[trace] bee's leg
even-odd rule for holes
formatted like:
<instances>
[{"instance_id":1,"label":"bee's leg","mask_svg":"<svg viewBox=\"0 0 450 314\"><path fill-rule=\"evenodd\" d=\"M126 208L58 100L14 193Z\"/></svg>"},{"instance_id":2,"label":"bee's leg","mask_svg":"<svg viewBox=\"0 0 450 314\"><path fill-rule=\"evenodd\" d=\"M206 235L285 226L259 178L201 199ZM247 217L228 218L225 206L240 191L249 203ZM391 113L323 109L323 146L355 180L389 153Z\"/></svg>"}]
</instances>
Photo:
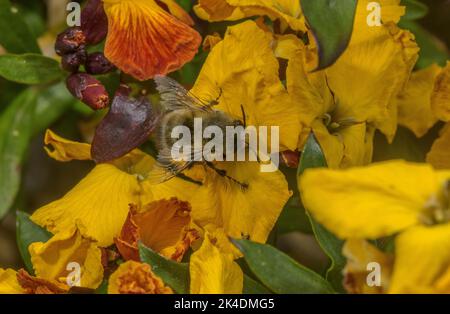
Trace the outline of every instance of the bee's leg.
<instances>
[{"instance_id":1,"label":"bee's leg","mask_svg":"<svg viewBox=\"0 0 450 314\"><path fill-rule=\"evenodd\" d=\"M240 186L242 190L247 190L249 186L247 185L249 184L239 182L239 181L227 175L227 173L225 170L216 168L211 162L209 162L205 161L205 165L216 172L219 175L232 181Z\"/></svg>"},{"instance_id":2,"label":"bee's leg","mask_svg":"<svg viewBox=\"0 0 450 314\"><path fill-rule=\"evenodd\" d=\"M219 95L216 97L217 98L209 102L206 106L206 107L211 108L219 104L219 100L221 97L223 92L222 88L219 88Z\"/></svg>"}]
</instances>

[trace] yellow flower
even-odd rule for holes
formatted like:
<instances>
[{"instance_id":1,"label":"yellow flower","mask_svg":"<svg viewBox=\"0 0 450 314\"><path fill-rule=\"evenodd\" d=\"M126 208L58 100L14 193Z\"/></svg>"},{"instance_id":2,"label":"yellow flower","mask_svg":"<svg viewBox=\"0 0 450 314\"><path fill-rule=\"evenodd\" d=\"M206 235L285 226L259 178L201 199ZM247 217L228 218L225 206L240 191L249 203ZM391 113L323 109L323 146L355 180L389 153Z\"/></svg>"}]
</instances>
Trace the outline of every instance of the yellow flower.
<instances>
[{"instance_id":1,"label":"yellow flower","mask_svg":"<svg viewBox=\"0 0 450 314\"><path fill-rule=\"evenodd\" d=\"M105 54L108 59L124 72L131 75L140 80L147 80L158 74L164 75L180 68L194 57L201 42L201 35L188 25L194 24L189 15L185 12L172 0L159 1L147 0L104 0L104 7L108 20L108 34L105 47Z\"/></svg>"},{"instance_id":2,"label":"yellow flower","mask_svg":"<svg viewBox=\"0 0 450 314\"><path fill-rule=\"evenodd\" d=\"M407 163L400 160L372 165L364 168L354 168L346 170L314 169L307 170L300 180L299 186L304 205L321 224L343 239L376 239L397 234L395 241L395 258L391 280L388 291L392 293L429 292L450 293L450 244L448 240L450 236L450 171L435 171L430 165Z\"/></svg>"},{"instance_id":3,"label":"yellow flower","mask_svg":"<svg viewBox=\"0 0 450 314\"><path fill-rule=\"evenodd\" d=\"M299 31L306 31L305 19L302 13L300 5L300 1L290 0L280 0L276 1L268 0L199 0L199 2L194 8L195 13L201 18L210 22L227 20L230 21L240 20L246 17L258 16L266 16L273 20L279 20L294 30Z\"/></svg>"},{"instance_id":4,"label":"yellow flower","mask_svg":"<svg viewBox=\"0 0 450 314\"><path fill-rule=\"evenodd\" d=\"M264 243L272 230L284 206L292 194L288 189L288 185L284 176L280 171L269 173L260 172L260 165L255 162L239 162L233 163L221 162L215 167L226 171L229 176L246 185L245 189L232 181L219 175L212 170L207 169L203 183L210 193L208 197L210 208L196 209L192 214L196 223L201 227L212 226L223 229L226 235L235 238L248 238L256 242Z\"/></svg>"},{"instance_id":5,"label":"yellow flower","mask_svg":"<svg viewBox=\"0 0 450 314\"><path fill-rule=\"evenodd\" d=\"M430 151L427 155L426 161L438 169L450 169L450 123L447 123L441 131L438 139L434 142Z\"/></svg>"},{"instance_id":6,"label":"yellow flower","mask_svg":"<svg viewBox=\"0 0 450 314\"><path fill-rule=\"evenodd\" d=\"M146 205L143 209L139 209L134 205L130 205L130 212L119 237L115 239L115 243L119 251L124 259L139 261L138 242L141 241L143 245L159 253L167 258L180 262L186 252L194 241L198 239L198 233L191 225L191 208L189 203L180 201L175 198L171 198L173 199L156 201Z\"/></svg>"},{"instance_id":7,"label":"yellow flower","mask_svg":"<svg viewBox=\"0 0 450 314\"><path fill-rule=\"evenodd\" d=\"M347 259L347 264L343 270L344 278L343 284L346 290L350 293L360 294L377 293L386 293L389 284L392 271L393 257L382 252L367 241L360 239L348 239L343 246L343 254ZM377 286L369 287L367 284L367 277L370 272L366 267L371 263L378 263L381 271L381 286Z\"/></svg>"},{"instance_id":8,"label":"yellow flower","mask_svg":"<svg viewBox=\"0 0 450 314\"><path fill-rule=\"evenodd\" d=\"M425 69L415 72L412 76L404 92L401 93L397 99L399 110L399 123L405 126L414 132L417 137L425 135L429 130L439 120L446 122L450 121L450 82L450 61L446 66L442 68L436 65L432 65ZM441 169L450 169L450 129L448 122L446 126L441 130L440 137L436 140L427 156L427 162L431 163L434 167Z\"/></svg>"},{"instance_id":9,"label":"yellow flower","mask_svg":"<svg viewBox=\"0 0 450 314\"><path fill-rule=\"evenodd\" d=\"M1 269L0 267L0 294L19 294L26 293L26 291L19 283L17 279L17 272L11 269Z\"/></svg>"},{"instance_id":10,"label":"yellow flower","mask_svg":"<svg viewBox=\"0 0 450 314\"><path fill-rule=\"evenodd\" d=\"M299 146L302 147L308 134L307 129L312 129L321 145L329 166L333 168L366 164L371 161L374 130L379 128L391 141L396 131L397 121L395 98L405 85L418 56L418 48L411 33L399 29L395 24L404 12L398 1L381 1L384 25L377 27L370 27L367 23L366 1L359 1L358 4L352 37L348 46L337 62L325 70L312 72L318 64L317 46L306 46L296 36L288 35L278 37L276 52L279 57L288 60L287 75L287 87L293 103L299 107L302 123L305 129Z\"/></svg>"},{"instance_id":11,"label":"yellow flower","mask_svg":"<svg viewBox=\"0 0 450 314\"><path fill-rule=\"evenodd\" d=\"M288 94L279 77L279 65L273 50L273 35L262 30L252 21L247 21L232 27L229 27L223 40L213 47L207 59L191 92L201 99L210 100L219 98L215 109L221 110L238 119L243 120L243 110L246 116L246 125L251 126L279 126L281 151L288 149L293 150L297 148L298 139L301 129L298 110L291 104Z\"/></svg>"},{"instance_id":12,"label":"yellow flower","mask_svg":"<svg viewBox=\"0 0 450 314\"><path fill-rule=\"evenodd\" d=\"M169 287L165 286L164 282L157 276L153 273L151 267L147 264L140 263L133 261L127 261L119 266L119 268L109 277L108 294L172 294L173 292Z\"/></svg>"},{"instance_id":13,"label":"yellow flower","mask_svg":"<svg viewBox=\"0 0 450 314\"><path fill-rule=\"evenodd\" d=\"M90 239L83 237L80 231L75 229L62 231L55 235L45 243L39 242L32 243L29 248L32 263L37 277L58 282L67 285L67 277L71 274L73 265L79 265L80 269L79 286L94 289L98 287L103 279L102 253L95 242Z\"/></svg>"},{"instance_id":14,"label":"yellow flower","mask_svg":"<svg viewBox=\"0 0 450 314\"><path fill-rule=\"evenodd\" d=\"M100 164L94 167L92 171L62 198L42 207L35 212L31 217L34 222L46 228L54 234L67 230L71 230L78 223L85 228L85 235L98 241L99 246L104 247L112 245L114 237L118 236L127 217L129 204L135 204L139 206L158 200L176 197L183 201L187 201L194 207L202 207L207 201L197 193L203 190L198 185L176 178L165 183L157 185L152 185L144 179L153 166L155 160L138 149L111 163ZM86 159L86 150L90 149L90 145L73 142L59 138L54 135L46 135L47 143L55 149L49 156L64 157L65 162L72 159Z\"/></svg>"},{"instance_id":15,"label":"yellow flower","mask_svg":"<svg viewBox=\"0 0 450 314\"><path fill-rule=\"evenodd\" d=\"M436 79L433 93L431 101L431 105L432 109L440 120L445 121L450 121L450 61L448 61L446 66L438 76Z\"/></svg>"},{"instance_id":16,"label":"yellow flower","mask_svg":"<svg viewBox=\"0 0 450 314\"><path fill-rule=\"evenodd\" d=\"M199 250L192 254L189 265L190 269L190 292L193 294L238 294L242 293L243 285L243 272L235 261L232 254L223 252L212 242L217 242L217 238L210 239L210 236L207 232Z\"/></svg>"}]
</instances>

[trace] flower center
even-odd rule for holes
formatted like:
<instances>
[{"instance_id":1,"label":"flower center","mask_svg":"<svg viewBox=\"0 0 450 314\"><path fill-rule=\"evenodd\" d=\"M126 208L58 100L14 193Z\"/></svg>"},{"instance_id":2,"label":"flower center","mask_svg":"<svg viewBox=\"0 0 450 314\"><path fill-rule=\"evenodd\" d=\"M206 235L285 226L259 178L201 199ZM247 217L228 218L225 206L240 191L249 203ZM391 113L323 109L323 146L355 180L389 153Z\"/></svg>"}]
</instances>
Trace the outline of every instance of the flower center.
<instances>
[{"instance_id":1,"label":"flower center","mask_svg":"<svg viewBox=\"0 0 450 314\"><path fill-rule=\"evenodd\" d=\"M325 113L322 117L322 119L330 134L333 134L338 132L344 128L348 127L362 123L362 122L356 120L355 118L351 117L341 119L336 121L334 120L332 115L328 113Z\"/></svg>"},{"instance_id":2,"label":"flower center","mask_svg":"<svg viewBox=\"0 0 450 314\"><path fill-rule=\"evenodd\" d=\"M442 189L437 195L432 195L425 205L425 210L421 218L422 222L428 225L442 224L445 223L450 222L450 179L444 182Z\"/></svg>"}]
</instances>

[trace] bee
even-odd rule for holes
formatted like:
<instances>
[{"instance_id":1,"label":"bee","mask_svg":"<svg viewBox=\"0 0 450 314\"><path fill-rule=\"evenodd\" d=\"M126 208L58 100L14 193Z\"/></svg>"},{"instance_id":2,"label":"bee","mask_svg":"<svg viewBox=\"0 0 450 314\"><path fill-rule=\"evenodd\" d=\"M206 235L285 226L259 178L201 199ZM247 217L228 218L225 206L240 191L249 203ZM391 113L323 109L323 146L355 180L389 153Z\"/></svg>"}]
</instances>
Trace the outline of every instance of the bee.
<instances>
[{"instance_id":1,"label":"bee","mask_svg":"<svg viewBox=\"0 0 450 314\"><path fill-rule=\"evenodd\" d=\"M222 93L216 99L209 102L204 102L187 90L174 80L165 76L156 76L154 79L158 91L161 97L161 118L159 124L156 129L156 143L158 151L157 162L152 171L150 180L156 183L162 183L176 176L182 176L183 171L190 168L195 164L201 164L213 170L222 177L226 178L239 185L242 189L246 189L247 185L238 181L227 175L226 171L218 168L210 161L206 161L203 157L204 153L203 148L208 141L202 137L201 149L196 148L193 137L191 139L190 151L182 153L189 157L182 160L173 158L172 151L177 144L178 139L172 138L172 131L175 127L182 126L187 127L193 135L195 131L194 120L200 118L202 122L202 135L206 128L213 126L220 128L222 130L224 147L222 152L227 152L227 146L226 131L227 127L246 127L246 122L245 113L241 105L244 123L239 119L234 118L222 111L214 109L218 102ZM226 160L226 156L224 156L223 160Z\"/></svg>"}]
</instances>

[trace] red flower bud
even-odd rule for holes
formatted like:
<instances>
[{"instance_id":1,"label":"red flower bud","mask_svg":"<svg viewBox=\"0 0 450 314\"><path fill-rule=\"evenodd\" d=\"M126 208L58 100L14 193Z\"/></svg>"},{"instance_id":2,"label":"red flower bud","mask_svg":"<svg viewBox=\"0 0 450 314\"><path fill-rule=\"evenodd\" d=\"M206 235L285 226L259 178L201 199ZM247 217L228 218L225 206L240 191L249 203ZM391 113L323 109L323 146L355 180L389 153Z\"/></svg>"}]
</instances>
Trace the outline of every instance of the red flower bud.
<instances>
[{"instance_id":1,"label":"red flower bud","mask_svg":"<svg viewBox=\"0 0 450 314\"><path fill-rule=\"evenodd\" d=\"M76 73L69 76L66 81L66 85L71 94L95 110L104 109L109 103L109 97L107 92L105 88L100 81L89 75L85 73Z\"/></svg>"},{"instance_id":2,"label":"red flower bud","mask_svg":"<svg viewBox=\"0 0 450 314\"><path fill-rule=\"evenodd\" d=\"M94 45L99 43L106 37L108 29L108 22L106 14L103 7L103 2L100 0L89 0L83 10L81 14L81 27L86 37L86 42L91 45Z\"/></svg>"},{"instance_id":3,"label":"red flower bud","mask_svg":"<svg viewBox=\"0 0 450 314\"><path fill-rule=\"evenodd\" d=\"M84 64L86 62L87 56L85 49L81 49L77 51L76 52L64 55L62 59L62 68L67 71L73 73L78 71L80 65Z\"/></svg>"},{"instance_id":4,"label":"red flower bud","mask_svg":"<svg viewBox=\"0 0 450 314\"><path fill-rule=\"evenodd\" d=\"M72 27L67 29L63 32L58 35L56 41L55 46L55 50L58 55L62 56L71 53L73 53L80 49L84 49L86 43L86 39L84 34L80 27Z\"/></svg>"},{"instance_id":5,"label":"red flower bud","mask_svg":"<svg viewBox=\"0 0 450 314\"><path fill-rule=\"evenodd\" d=\"M114 70L115 66L106 58L102 52L97 52L89 55L86 63L85 68L87 73L96 75L101 74L105 74L110 72Z\"/></svg>"}]
</instances>

